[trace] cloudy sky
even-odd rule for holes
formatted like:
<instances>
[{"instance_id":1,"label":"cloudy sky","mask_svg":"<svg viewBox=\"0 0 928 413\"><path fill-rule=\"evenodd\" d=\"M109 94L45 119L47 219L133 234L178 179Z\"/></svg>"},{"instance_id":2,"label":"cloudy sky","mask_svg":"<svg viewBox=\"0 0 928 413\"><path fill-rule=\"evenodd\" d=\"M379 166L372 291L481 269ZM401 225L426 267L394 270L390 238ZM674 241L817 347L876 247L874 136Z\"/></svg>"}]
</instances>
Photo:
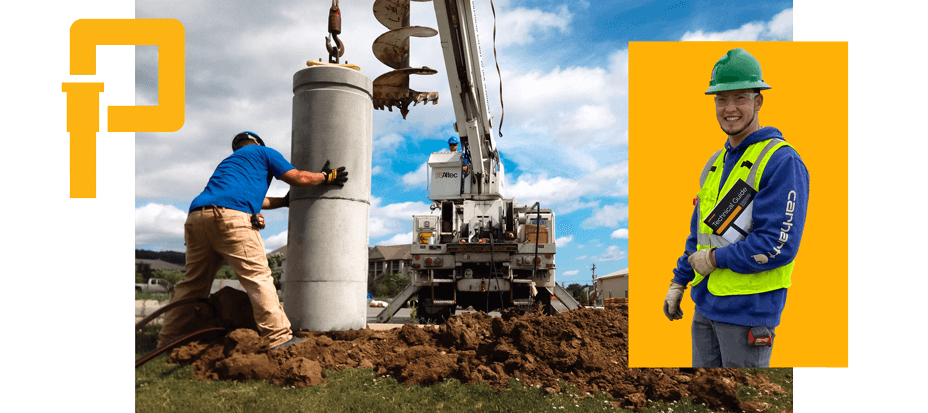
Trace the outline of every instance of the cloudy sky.
<instances>
[{"instance_id":1,"label":"cloudy sky","mask_svg":"<svg viewBox=\"0 0 928 413\"><path fill-rule=\"evenodd\" d=\"M628 267L627 108L628 41L793 40L792 1L753 3L733 1L648 2L632 1L601 2L540 0L520 1L496 0L496 46L502 77L505 120L498 144L505 163L508 196L527 206L537 201L556 210L559 282L589 282L592 263L599 276ZM230 153L230 139L241 130L255 131L271 146L290 158L292 76L310 60L326 59L325 40L329 0L209 1L146 0L136 2L136 18L176 18L186 29L186 124L174 133L138 133L136 140L136 249L183 251L183 224L191 200L202 190L216 165ZM411 39L411 66L439 69L438 75L411 77L410 86L417 91L439 91L439 104L412 107L406 121L396 112L374 111L373 128L374 147L369 245L411 243L411 215L429 213L424 169L429 153L445 149L445 142L452 134L453 113L438 37ZM340 0L343 22L341 38L347 47L343 59L358 66L371 80L391 69L374 58L371 47L375 38L388 30L373 18L372 0ZM495 128L501 116L499 86L493 55L493 16L488 1L478 1L476 8L487 90ZM136 55L136 105L157 103L157 48L139 45ZM287 243L287 209L266 211L267 227L261 234L269 251ZM411 24L437 28L431 2L412 2ZM275 180L268 196L283 196L287 185Z\"/></svg>"}]
</instances>

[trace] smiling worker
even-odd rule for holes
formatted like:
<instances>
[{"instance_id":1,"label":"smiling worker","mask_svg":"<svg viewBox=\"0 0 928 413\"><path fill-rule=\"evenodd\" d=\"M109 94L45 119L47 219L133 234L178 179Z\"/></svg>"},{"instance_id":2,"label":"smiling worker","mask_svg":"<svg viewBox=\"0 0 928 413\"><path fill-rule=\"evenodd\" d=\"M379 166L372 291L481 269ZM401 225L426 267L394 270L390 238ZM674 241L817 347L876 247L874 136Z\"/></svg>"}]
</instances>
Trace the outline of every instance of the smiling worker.
<instances>
[{"instance_id":1,"label":"smiling worker","mask_svg":"<svg viewBox=\"0 0 928 413\"><path fill-rule=\"evenodd\" d=\"M763 79L759 62L742 48L727 51L714 66L706 95L713 95L717 120L727 139L723 147L709 159L700 176L700 186L683 255L678 259L672 282L664 302L664 313L671 321L682 318L680 303L687 284L692 286L691 294L696 310L692 325L692 367L769 367L775 328L779 325L804 227L809 193L809 174L799 155L775 127L760 127L759 112L765 100L760 91L772 89Z\"/></svg>"}]
</instances>

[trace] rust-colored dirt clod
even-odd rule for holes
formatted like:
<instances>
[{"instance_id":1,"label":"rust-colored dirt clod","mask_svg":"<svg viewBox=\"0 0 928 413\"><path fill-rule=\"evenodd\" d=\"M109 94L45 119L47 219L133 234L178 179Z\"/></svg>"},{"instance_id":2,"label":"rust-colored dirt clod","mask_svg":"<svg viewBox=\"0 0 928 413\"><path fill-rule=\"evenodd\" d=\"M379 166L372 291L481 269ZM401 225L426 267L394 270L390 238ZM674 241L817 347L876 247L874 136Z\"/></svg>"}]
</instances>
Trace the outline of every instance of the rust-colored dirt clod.
<instances>
[{"instance_id":1,"label":"rust-colored dirt clod","mask_svg":"<svg viewBox=\"0 0 928 413\"><path fill-rule=\"evenodd\" d=\"M453 377L467 384L485 382L497 390L508 385L509 377L516 377L524 384L538 387L550 393L561 391L558 379L577 387L580 392L606 392L617 398L620 406L637 410L645 408L650 400L672 401L688 397L713 409L729 411L756 411L757 402L738 402L736 395L737 384L747 384L773 395L784 391L763 376L749 377L734 369L721 368L711 369L628 369L627 364L627 305L606 309L583 309L550 316L504 312L500 318L480 313L471 313L455 316L439 327L405 325L397 329L376 331L364 330L304 334L307 341L279 351L270 350L253 330L239 329L225 337L208 343L193 343L174 350L169 360L173 363L193 364L197 378L215 380L264 379L279 385L310 386L323 382L321 369L371 368L379 375L390 375L405 384L431 385Z\"/></svg>"}]
</instances>

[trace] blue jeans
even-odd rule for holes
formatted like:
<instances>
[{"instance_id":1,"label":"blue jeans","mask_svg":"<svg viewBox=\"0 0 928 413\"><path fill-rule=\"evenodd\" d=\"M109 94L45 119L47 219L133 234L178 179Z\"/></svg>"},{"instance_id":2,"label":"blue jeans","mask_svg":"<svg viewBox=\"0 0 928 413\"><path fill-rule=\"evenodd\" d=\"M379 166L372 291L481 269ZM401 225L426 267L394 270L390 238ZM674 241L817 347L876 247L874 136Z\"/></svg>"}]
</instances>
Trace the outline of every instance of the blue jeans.
<instances>
[{"instance_id":1,"label":"blue jeans","mask_svg":"<svg viewBox=\"0 0 928 413\"><path fill-rule=\"evenodd\" d=\"M706 367L747 367L768 368L773 347L756 347L748 345L748 332L751 327L730 324L711 320L696 313L693 318L692 331L692 364L694 368ZM768 328L774 338L774 328Z\"/></svg>"}]
</instances>

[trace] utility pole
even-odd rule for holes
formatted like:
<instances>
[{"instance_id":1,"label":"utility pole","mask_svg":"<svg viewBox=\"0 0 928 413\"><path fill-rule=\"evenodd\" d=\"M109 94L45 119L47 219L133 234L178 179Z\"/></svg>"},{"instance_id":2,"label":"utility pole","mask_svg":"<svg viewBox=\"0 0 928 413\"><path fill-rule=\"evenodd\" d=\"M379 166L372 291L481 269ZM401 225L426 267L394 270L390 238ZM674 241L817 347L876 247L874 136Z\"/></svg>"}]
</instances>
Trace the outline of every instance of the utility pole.
<instances>
[{"instance_id":1,"label":"utility pole","mask_svg":"<svg viewBox=\"0 0 928 413\"><path fill-rule=\"evenodd\" d=\"M592 296L593 293L596 289L595 281L597 277L595 273L595 269L596 269L595 263L593 263L591 269L592 267L592 280L590 290L588 293L588 297L590 297L590 301L592 306L595 307L595 301Z\"/></svg>"}]
</instances>

